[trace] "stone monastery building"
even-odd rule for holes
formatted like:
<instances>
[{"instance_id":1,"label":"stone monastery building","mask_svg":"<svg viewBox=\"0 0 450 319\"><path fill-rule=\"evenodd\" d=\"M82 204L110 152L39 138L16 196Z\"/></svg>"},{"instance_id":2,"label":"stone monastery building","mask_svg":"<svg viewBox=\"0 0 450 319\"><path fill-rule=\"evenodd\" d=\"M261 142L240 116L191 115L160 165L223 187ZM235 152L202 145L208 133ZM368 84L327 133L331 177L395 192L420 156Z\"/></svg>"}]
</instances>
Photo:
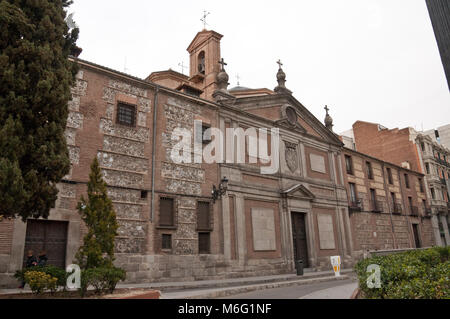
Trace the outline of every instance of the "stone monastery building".
<instances>
[{"instance_id":1,"label":"stone monastery building","mask_svg":"<svg viewBox=\"0 0 450 319\"><path fill-rule=\"evenodd\" d=\"M295 273L296 260L302 260L304 267L314 271L331 269L330 256L341 256L344 268L350 267L369 250L387 250L434 246L433 229L427 207L428 198L420 185L424 175L346 148L339 136L332 132L333 122L327 111L325 126L285 87L286 77L281 64L276 79L278 84L274 90L238 87L228 90L228 79L220 48L221 35L217 32L204 30L197 34L188 47L190 58L190 76L170 70L152 73L144 80L79 59L71 58L81 66L73 89L66 134L72 167L70 172L59 185L59 198L48 220L4 221L0 223L0 286L17 285L11 274L24 266L25 251L47 249L50 263L63 267L71 264L86 230L76 209L80 196L85 194L92 160L98 158L120 226L116 243L116 264L126 269L128 282L183 281ZM225 135L226 160L221 163L177 163L171 155L176 142L171 135L177 127L187 129L206 148L212 137L207 128L220 128L224 133L227 128L266 128L269 154L277 156L278 167L273 174L262 174L262 168L268 166L263 157L249 150L250 137L245 138L232 147L234 137ZM238 148L243 151L245 162L238 162ZM271 128L279 128L279 144L276 139ZM195 121L202 121L202 127L194 126ZM193 147L192 155L199 152Z\"/></svg>"}]
</instances>

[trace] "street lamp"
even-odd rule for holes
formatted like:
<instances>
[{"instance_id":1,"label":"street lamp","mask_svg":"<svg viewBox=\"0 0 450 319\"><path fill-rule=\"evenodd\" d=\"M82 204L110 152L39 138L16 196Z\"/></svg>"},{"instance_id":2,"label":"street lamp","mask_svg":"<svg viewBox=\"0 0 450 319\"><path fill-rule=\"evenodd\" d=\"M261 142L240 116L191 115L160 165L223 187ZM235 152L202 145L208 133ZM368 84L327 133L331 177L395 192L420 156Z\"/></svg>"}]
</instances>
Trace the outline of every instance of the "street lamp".
<instances>
[{"instance_id":1,"label":"street lamp","mask_svg":"<svg viewBox=\"0 0 450 319\"><path fill-rule=\"evenodd\" d=\"M214 203L217 199L219 199L224 195L226 194L228 187L228 180L225 176L221 181L221 182L218 189L217 188L214 184L213 186L212 195Z\"/></svg>"}]
</instances>

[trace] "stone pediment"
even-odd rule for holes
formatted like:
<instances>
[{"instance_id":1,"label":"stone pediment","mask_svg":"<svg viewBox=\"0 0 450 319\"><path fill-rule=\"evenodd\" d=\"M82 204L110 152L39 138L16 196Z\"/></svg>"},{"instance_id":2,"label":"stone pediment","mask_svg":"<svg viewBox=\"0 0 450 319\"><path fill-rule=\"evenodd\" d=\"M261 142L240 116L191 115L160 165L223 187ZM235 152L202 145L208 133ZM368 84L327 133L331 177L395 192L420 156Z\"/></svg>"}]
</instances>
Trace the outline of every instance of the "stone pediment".
<instances>
[{"instance_id":1,"label":"stone pediment","mask_svg":"<svg viewBox=\"0 0 450 319\"><path fill-rule=\"evenodd\" d=\"M315 195L303 185L302 184L298 184L288 189L281 192L282 195L286 197L305 199L309 200L313 200L315 199Z\"/></svg>"},{"instance_id":2,"label":"stone pediment","mask_svg":"<svg viewBox=\"0 0 450 319\"><path fill-rule=\"evenodd\" d=\"M293 129L302 133L307 133L306 129L298 123L291 123L286 119L282 119L277 121L274 123L278 126L284 127L291 130Z\"/></svg>"}]
</instances>

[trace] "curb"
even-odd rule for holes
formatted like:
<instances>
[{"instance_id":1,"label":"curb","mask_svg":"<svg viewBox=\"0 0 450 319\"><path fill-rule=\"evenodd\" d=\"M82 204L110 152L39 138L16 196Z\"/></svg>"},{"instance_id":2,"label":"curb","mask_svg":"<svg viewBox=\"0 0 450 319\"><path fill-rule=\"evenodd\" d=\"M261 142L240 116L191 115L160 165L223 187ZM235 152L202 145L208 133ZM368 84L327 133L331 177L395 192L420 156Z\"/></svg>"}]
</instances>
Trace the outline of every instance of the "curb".
<instances>
[{"instance_id":1,"label":"curb","mask_svg":"<svg viewBox=\"0 0 450 319\"><path fill-rule=\"evenodd\" d=\"M261 290L301 285L337 280L345 280L351 278L345 275L342 275L339 277L332 276L328 277L316 278L282 282L278 282L267 284L261 284L246 286L242 286L231 288L224 288L220 290L213 291L205 293L200 293L197 295L193 295L181 296L174 298L165 298L164 293L162 295L160 299L210 299L215 298L226 297L232 295L250 292L254 291Z\"/></svg>"},{"instance_id":2,"label":"curb","mask_svg":"<svg viewBox=\"0 0 450 319\"><path fill-rule=\"evenodd\" d=\"M358 299L358 298L360 294L360 289L358 286L358 289L357 287L351 296L350 299Z\"/></svg>"}]
</instances>

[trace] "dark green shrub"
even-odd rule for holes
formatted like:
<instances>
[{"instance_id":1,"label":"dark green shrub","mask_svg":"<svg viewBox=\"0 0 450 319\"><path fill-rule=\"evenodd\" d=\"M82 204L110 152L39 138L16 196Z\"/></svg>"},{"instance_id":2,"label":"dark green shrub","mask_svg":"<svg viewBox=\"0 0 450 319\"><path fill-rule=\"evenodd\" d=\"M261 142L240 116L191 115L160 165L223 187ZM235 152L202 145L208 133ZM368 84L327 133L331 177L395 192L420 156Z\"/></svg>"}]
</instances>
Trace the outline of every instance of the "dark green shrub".
<instances>
[{"instance_id":1,"label":"dark green shrub","mask_svg":"<svg viewBox=\"0 0 450 319\"><path fill-rule=\"evenodd\" d=\"M96 294L100 294L108 292L111 293L114 291L118 282L125 280L126 273L123 269L115 267L101 267L97 268L91 268L81 271L81 283L80 294L83 298L86 294L87 290L91 285L94 289Z\"/></svg>"},{"instance_id":2,"label":"dark green shrub","mask_svg":"<svg viewBox=\"0 0 450 319\"><path fill-rule=\"evenodd\" d=\"M450 247L441 248L436 247L431 249L423 250L416 250L380 257L369 258L361 261L355 266L355 270L358 276L359 286L366 298L387 299L414 299L418 298L425 299L450 298L450 264L449 257ZM367 286L367 279L371 274L367 272L367 267L372 264L380 265L381 288L374 288L372 289Z\"/></svg>"}]
</instances>

